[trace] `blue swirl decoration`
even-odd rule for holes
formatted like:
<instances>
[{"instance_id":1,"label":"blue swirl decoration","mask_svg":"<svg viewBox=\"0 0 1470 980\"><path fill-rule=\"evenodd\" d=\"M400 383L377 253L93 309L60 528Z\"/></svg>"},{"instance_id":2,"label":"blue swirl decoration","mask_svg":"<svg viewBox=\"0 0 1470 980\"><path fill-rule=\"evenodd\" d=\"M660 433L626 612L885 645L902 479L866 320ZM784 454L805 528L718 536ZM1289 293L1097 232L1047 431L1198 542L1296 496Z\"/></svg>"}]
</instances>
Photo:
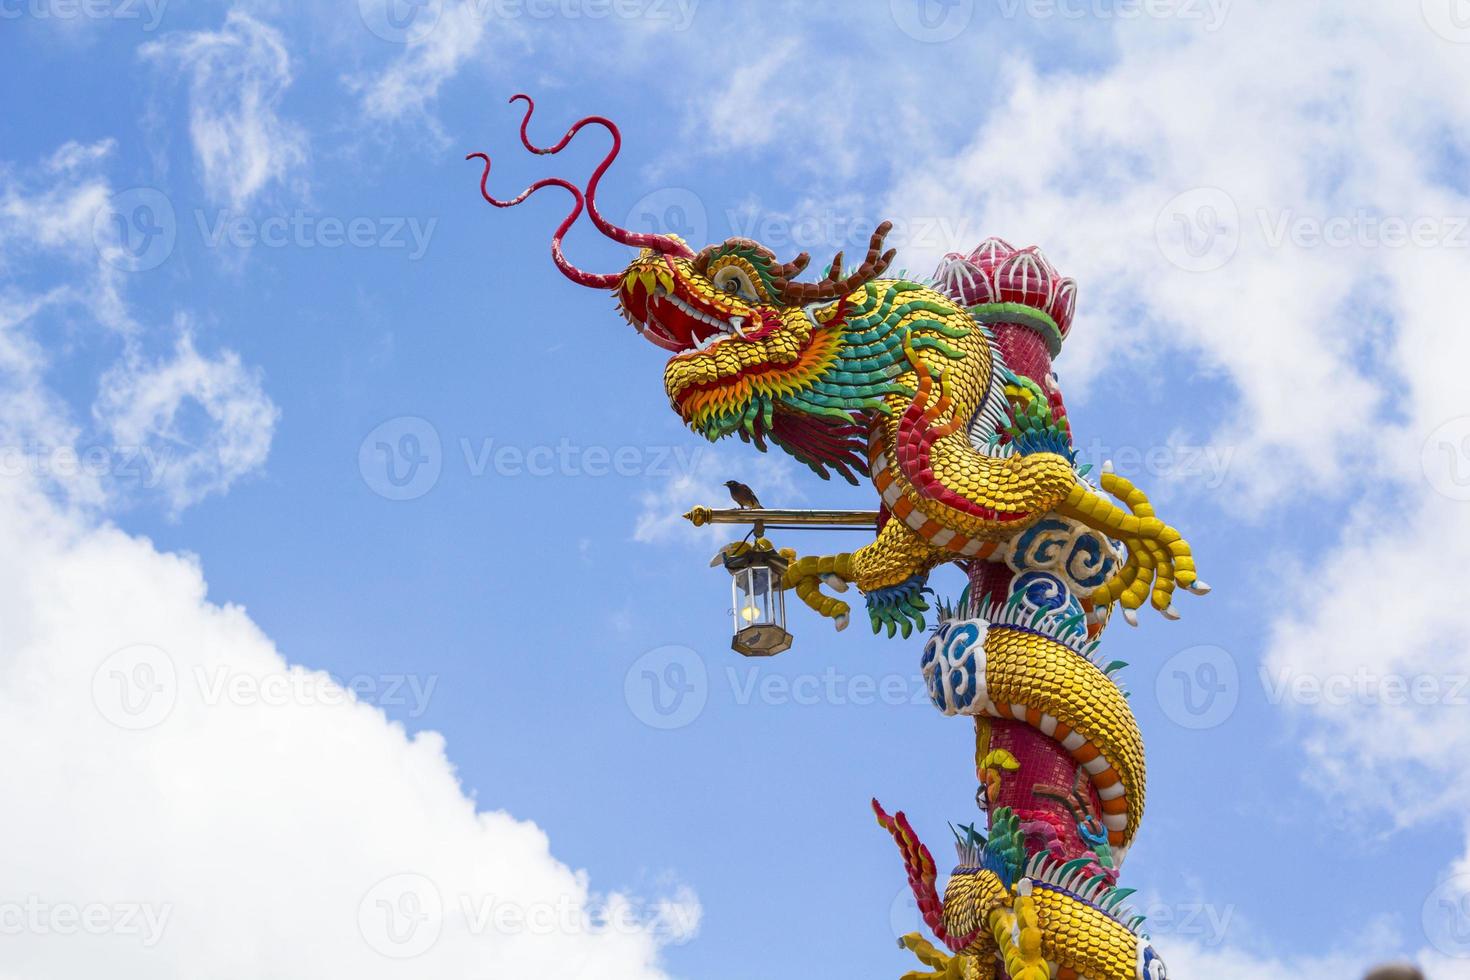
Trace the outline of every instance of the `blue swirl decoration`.
<instances>
[{"instance_id":1,"label":"blue swirl decoration","mask_svg":"<svg viewBox=\"0 0 1470 980\"><path fill-rule=\"evenodd\" d=\"M1097 533L1085 532L1077 536L1065 563L1066 574L1079 586L1085 589L1093 589L1101 586L1112 573L1116 565L1116 559L1111 546L1105 551L1103 545L1105 539Z\"/></svg>"},{"instance_id":2,"label":"blue swirl decoration","mask_svg":"<svg viewBox=\"0 0 1470 980\"><path fill-rule=\"evenodd\" d=\"M1016 578L1012 585L1012 596L1018 594L1032 609L1053 611L1058 610L1069 604L1071 597L1070 592L1057 576L1043 572L1028 572Z\"/></svg>"},{"instance_id":3,"label":"blue swirl decoration","mask_svg":"<svg viewBox=\"0 0 1470 980\"><path fill-rule=\"evenodd\" d=\"M921 668L931 700L944 715L973 714L986 705L984 643L987 624L982 620L965 620L942 623L926 642L921 660Z\"/></svg>"},{"instance_id":4,"label":"blue swirl decoration","mask_svg":"<svg viewBox=\"0 0 1470 980\"><path fill-rule=\"evenodd\" d=\"M1052 517L1040 521L1022 534L1017 540L1014 550L1018 563L1030 566L1048 567L1059 558L1059 551L1072 531L1071 525Z\"/></svg>"},{"instance_id":5,"label":"blue swirl decoration","mask_svg":"<svg viewBox=\"0 0 1470 980\"><path fill-rule=\"evenodd\" d=\"M1049 518L1039 522L1016 538L1011 565L1018 570L1044 569L1053 571L1065 577L1078 590L1089 591L1102 585L1115 569L1118 562L1117 550L1106 537L1072 522Z\"/></svg>"}]
</instances>

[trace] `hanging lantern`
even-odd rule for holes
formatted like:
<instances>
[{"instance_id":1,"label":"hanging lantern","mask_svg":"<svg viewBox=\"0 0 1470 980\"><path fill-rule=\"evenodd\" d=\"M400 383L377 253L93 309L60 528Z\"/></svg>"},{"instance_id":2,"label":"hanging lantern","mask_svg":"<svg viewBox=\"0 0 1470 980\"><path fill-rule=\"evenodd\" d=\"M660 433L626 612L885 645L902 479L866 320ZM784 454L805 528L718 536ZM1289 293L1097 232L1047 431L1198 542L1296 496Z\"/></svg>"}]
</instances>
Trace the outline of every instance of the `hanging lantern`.
<instances>
[{"instance_id":1,"label":"hanging lantern","mask_svg":"<svg viewBox=\"0 0 1470 980\"><path fill-rule=\"evenodd\" d=\"M790 648L793 638L785 629L785 593L782 580L789 562L763 537L757 537L753 543L740 542L724 549L718 557L732 577L732 612L734 632L731 648L746 656L772 656Z\"/></svg>"}]
</instances>

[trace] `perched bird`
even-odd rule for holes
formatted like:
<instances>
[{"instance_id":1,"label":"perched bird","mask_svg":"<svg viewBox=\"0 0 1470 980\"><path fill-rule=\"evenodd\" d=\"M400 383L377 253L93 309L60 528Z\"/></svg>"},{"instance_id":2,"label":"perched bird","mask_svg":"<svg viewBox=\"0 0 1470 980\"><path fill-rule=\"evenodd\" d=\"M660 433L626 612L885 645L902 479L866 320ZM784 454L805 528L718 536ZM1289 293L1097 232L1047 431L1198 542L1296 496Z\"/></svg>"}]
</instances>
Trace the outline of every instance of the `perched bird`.
<instances>
[{"instance_id":1,"label":"perched bird","mask_svg":"<svg viewBox=\"0 0 1470 980\"><path fill-rule=\"evenodd\" d=\"M761 503L751 488L740 482L733 480L728 480L723 484L729 491L731 497L741 509L762 509Z\"/></svg>"}]
</instances>

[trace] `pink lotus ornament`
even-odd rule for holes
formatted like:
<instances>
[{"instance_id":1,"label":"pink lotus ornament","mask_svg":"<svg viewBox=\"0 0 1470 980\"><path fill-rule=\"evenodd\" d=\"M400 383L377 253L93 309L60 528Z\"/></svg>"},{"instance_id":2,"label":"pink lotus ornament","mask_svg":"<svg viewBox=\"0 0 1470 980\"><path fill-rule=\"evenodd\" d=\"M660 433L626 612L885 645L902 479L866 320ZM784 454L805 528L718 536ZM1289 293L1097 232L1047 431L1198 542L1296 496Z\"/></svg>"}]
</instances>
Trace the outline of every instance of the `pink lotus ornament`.
<instances>
[{"instance_id":1,"label":"pink lotus ornament","mask_svg":"<svg viewBox=\"0 0 1470 980\"><path fill-rule=\"evenodd\" d=\"M1056 356L1071 327L1076 301L1076 284L1073 279L1061 276L1037 246L1017 249L1002 239L994 237L985 240L967 256L952 252L945 256L933 278L940 291L962 303L984 323L1014 323L1031 328L1045 339L1050 357Z\"/></svg>"}]
</instances>

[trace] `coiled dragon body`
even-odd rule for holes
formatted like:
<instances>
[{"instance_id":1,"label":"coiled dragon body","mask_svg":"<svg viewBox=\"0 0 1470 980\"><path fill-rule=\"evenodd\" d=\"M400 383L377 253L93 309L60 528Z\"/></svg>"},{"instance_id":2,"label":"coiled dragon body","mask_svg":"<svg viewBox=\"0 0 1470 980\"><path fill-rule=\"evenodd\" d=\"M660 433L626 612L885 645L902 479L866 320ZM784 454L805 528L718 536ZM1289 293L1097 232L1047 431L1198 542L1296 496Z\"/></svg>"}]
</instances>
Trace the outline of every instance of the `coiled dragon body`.
<instances>
[{"instance_id":1,"label":"coiled dragon body","mask_svg":"<svg viewBox=\"0 0 1470 980\"><path fill-rule=\"evenodd\" d=\"M632 232L607 220L596 208L596 188L621 147L617 127L600 116L580 120L554 146L536 146L526 134L534 105L527 103L520 139L532 153L557 154L587 125L602 126L614 144L583 189L561 178L544 178L512 200L496 199L487 188L491 162L485 154L480 193L493 205L507 208L547 185L567 190L574 205L553 236L552 259L573 282L613 292L622 315L642 337L671 353L663 374L669 404L693 430L714 441L728 436L786 451L823 477L870 478L883 508L876 539L853 553L792 559L783 582L816 612L846 627L851 608L822 589L858 586L873 630L907 637L926 626L928 576L939 564L958 563L971 581L957 605L945 605L924 651L923 668L933 702L945 714L970 716L976 726L978 801L989 817L989 835L968 829L943 902L937 897L935 863L902 816L874 810L898 843L927 923L952 952L943 954L916 935L903 940L938 977L1087 977L1099 980L1166 977L1164 966L1123 907L1117 872L1142 818L1146 782L1141 734L1097 642L1115 605L1130 619L1147 602L1172 619L1176 585L1202 594L1189 546L1132 484L1105 469L1095 487L1076 461L1067 414L1050 365L1071 327L1077 289L1038 252L991 239L967 255L949 255L931 282L885 277L895 253L884 248L888 222L875 230L860 264L847 273L839 252L819 281L800 281L808 255L783 262L758 242L736 237L696 252L675 236ZM562 239L584 210L603 235L640 250L621 273L595 274L574 267L562 253Z\"/></svg>"}]
</instances>

